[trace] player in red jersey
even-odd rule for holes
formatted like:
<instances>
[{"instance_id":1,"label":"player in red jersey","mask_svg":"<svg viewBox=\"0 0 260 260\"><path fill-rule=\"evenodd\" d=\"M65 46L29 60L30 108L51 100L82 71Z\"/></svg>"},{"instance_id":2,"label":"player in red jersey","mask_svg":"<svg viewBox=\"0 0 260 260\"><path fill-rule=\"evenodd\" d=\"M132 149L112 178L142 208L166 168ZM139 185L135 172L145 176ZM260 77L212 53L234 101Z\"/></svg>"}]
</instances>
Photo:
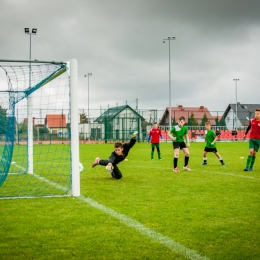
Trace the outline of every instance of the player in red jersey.
<instances>
[{"instance_id":1,"label":"player in red jersey","mask_svg":"<svg viewBox=\"0 0 260 260\"><path fill-rule=\"evenodd\" d=\"M157 122L155 122L153 123L153 127L149 132L149 133L148 137L147 142L149 142L151 138L151 148L152 146L151 155L151 160L153 160L155 147L156 147L158 155L158 159L161 160L162 160L160 150L160 138L163 139L160 128L158 128L158 126Z\"/></svg>"},{"instance_id":2,"label":"player in red jersey","mask_svg":"<svg viewBox=\"0 0 260 260\"><path fill-rule=\"evenodd\" d=\"M251 129L249 137L250 138L249 143L249 153L244 171L253 171L253 166L255 161L256 155L257 151L258 152L260 145L260 108L257 108L255 111L255 118L251 119L248 126L244 136L244 140L245 139L247 134Z\"/></svg>"}]
</instances>

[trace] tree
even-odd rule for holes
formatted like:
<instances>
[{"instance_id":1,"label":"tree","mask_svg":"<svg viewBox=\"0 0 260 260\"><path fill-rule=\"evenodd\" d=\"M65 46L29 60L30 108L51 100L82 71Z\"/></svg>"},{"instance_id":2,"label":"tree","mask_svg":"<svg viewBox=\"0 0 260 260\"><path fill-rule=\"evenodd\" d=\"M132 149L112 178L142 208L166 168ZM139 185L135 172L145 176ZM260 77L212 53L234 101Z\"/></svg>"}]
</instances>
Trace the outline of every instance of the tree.
<instances>
[{"instance_id":1,"label":"tree","mask_svg":"<svg viewBox=\"0 0 260 260\"><path fill-rule=\"evenodd\" d=\"M68 133L71 133L71 124L69 123L67 123L66 126Z\"/></svg>"},{"instance_id":2,"label":"tree","mask_svg":"<svg viewBox=\"0 0 260 260\"><path fill-rule=\"evenodd\" d=\"M206 113L204 113L202 120L200 125L203 126L205 126L205 124L208 120L209 122L209 120L206 115Z\"/></svg>"},{"instance_id":3,"label":"tree","mask_svg":"<svg viewBox=\"0 0 260 260\"><path fill-rule=\"evenodd\" d=\"M7 130L8 123L7 114L7 110L1 107L3 106L0 106L0 107L0 134L5 134Z\"/></svg>"},{"instance_id":4,"label":"tree","mask_svg":"<svg viewBox=\"0 0 260 260\"><path fill-rule=\"evenodd\" d=\"M198 126L199 125L197 120L194 116L194 114L193 112L188 120L188 125L191 126Z\"/></svg>"},{"instance_id":5,"label":"tree","mask_svg":"<svg viewBox=\"0 0 260 260\"><path fill-rule=\"evenodd\" d=\"M81 113L80 114L80 123L88 123L88 119L87 115L83 112Z\"/></svg>"},{"instance_id":6,"label":"tree","mask_svg":"<svg viewBox=\"0 0 260 260\"><path fill-rule=\"evenodd\" d=\"M27 124L23 122L19 122L21 123L18 123L18 132L20 133L27 132Z\"/></svg>"},{"instance_id":7,"label":"tree","mask_svg":"<svg viewBox=\"0 0 260 260\"><path fill-rule=\"evenodd\" d=\"M225 126L226 128L226 122L224 117L222 117L220 121L219 120L218 124L215 125L221 126ZM217 119L216 120L217 122Z\"/></svg>"}]
</instances>

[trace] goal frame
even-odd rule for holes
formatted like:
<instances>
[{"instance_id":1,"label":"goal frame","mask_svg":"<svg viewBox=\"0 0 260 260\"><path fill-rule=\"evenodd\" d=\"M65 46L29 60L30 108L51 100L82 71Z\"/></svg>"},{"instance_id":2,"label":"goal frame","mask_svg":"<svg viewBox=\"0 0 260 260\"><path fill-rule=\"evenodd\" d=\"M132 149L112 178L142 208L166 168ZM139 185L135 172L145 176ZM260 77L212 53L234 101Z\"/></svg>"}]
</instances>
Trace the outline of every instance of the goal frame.
<instances>
[{"instance_id":1,"label":"goal frame","mask_svg":"<svg viewBox=\"0 0 260 260\"><path fill-rule=\"evenodd\" d=\"M57 74L53 75L51 79L46 81L42 83L40 87L41 87L57 77L63 73L67 71L69 77L70 89L70 99L71 129L71 160L72 192L72 196L80 196L80 183L79 160L79 148L78 119L78 81L77 76L78 72L77 59L72 59L66 62L45 61L33 60L12 60L0 59L0 63L29 63L29 67L32 63L41 64L39 63L54 64L64 64L64 69L61 69ZM28 152L28 173L33 175L33 138L32 134L33 122L32 116L33 102L32 97L29 95L34 92L32 88L29 94L27 99L28 115Z\"/></svg>"}]
</instances>

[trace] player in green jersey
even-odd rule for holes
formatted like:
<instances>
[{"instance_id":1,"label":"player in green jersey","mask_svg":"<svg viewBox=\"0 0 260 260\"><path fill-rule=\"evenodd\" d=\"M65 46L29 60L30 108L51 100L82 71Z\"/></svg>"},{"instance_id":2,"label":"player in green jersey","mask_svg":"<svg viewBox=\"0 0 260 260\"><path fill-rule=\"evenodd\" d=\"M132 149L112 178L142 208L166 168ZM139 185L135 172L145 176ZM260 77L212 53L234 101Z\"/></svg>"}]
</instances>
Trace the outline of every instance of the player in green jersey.
<instances>
[{"instance_id":1,"label":"player in green jersey","mask_svg":"<svg viewBox=\"0 0 260 260\"><path fill-rule=\"evenodd\" d=\"M190 146L187 127L183 124L185 124L185 119L182 115L179 119L178 124L172 127L172 128L168 133L168 135L173 141L174 156L173 163L174 166L173 171L176 172L180 172L180 171L177 166L178 164L179 152L179 148L183 151L185 156L184 165L183 169L188 171L192 170L188 167L189 157L189 151L188 149ZM186 139L186 143L185 145L184 138Z\"/></svg>"},{"instance_id":2,"label":"player in green jersey","mask_svg":"<svg viewBox=\"0 0 260 260\"><path fill-rule=\"evenodd\" d=\"M202 166L206 166L207 164L207 154L208 152L212 152L217 156L219 160L223 167L225 164L221 156L218 152L216 148L216 141L218 137L211 128L211 124L208 120L205 124L205 127L207 131L205 138L206 145L204 149L203 157L203 161Z\"/></svg>"}]
</instances>

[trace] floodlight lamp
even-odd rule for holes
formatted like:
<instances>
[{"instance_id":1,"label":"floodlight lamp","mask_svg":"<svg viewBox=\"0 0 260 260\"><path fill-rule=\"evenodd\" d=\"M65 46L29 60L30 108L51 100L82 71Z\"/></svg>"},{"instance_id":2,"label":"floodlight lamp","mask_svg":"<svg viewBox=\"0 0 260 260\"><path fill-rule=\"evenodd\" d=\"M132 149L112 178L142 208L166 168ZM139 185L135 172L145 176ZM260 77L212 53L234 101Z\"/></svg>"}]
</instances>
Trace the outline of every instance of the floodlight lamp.
<instances>
[{"instance_id":1,"label":"floodlight lamp","mask_svg":"<svg viewBox=\"0 0 260 260\"><path fill-rule=\"evenodd\" d=\"M25 33L28 34L29 34L29 28L24 28Z\"/></svg>"},{"instance_id":2,"label":"floodlight lamp","mask_svg":"<svg viewBox=\"0 0 260 260\"><path fill-rule=\"evenodd\" d=\"M92 73L88 73L88 76L92 76Z\"/></svg>"},{"instance_id":3,"label":"floodlight lamp","mask_svg":"<svg viewBox=\"0 0 260 260\"><path fill-rule=\"evenodd\" d=\"M32 34L36 35L35 34L37 33L37 29L35 28L32 29Z\"/></svg>"}]
</instances>

